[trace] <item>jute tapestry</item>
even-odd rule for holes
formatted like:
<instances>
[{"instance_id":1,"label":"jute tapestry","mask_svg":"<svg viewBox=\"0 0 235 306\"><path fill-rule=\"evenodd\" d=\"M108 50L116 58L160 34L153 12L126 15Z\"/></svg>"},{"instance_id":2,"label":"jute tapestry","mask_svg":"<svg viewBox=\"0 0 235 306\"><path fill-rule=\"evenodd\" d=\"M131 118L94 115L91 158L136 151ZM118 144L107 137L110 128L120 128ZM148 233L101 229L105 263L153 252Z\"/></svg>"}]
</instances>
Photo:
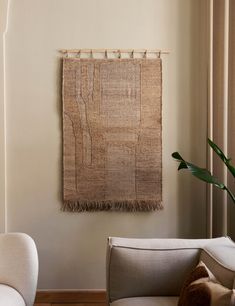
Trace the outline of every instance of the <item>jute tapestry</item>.
<instances>
[{"instance_id":1,"label":"jute tapestry","mask_svg":"<svg viewBox=\"0 0 235 306\"><path fill-rule=\"evenodd\" d=\"M161 124L162 78L161 59L87 59L63 58L63 198L63 209L70 211L118 210L131 211L148 211L162 208L162 129Z\"/></svg>"}]
</instances>

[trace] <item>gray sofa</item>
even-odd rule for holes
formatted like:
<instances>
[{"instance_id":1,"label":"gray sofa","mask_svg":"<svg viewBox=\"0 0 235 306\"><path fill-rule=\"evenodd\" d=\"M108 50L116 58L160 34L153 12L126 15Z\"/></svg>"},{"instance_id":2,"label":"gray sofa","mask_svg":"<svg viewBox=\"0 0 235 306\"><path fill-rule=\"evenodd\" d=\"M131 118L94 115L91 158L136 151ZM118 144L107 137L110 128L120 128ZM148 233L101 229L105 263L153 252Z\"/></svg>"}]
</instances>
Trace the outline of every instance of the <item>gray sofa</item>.
<instances>
[{"instance_id":1,"label":"gray sofa","mask_svg":"<svg viewBox=\"0 0 235 306\"><path fill-rule=\"evenodd\" d=\"M210 239L197 239L193 240L185 239L133 239L112 237L108 239L107 262L107 287L108 305L115 306L176 306L182 285L186 277L197 264L201 260L205 263L220 283L229 288L235 288L235 245L230 238L225 237Z\"/></svg>"}]
</instances>

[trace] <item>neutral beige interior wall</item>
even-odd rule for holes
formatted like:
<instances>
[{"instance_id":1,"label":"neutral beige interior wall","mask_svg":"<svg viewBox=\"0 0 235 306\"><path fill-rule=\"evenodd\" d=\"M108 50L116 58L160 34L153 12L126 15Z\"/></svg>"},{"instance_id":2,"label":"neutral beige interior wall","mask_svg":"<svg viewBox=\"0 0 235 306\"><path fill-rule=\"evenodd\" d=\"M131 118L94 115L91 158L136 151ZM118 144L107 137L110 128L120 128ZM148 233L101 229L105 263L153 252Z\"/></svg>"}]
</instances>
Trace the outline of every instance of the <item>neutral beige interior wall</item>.
<instances>
[{"instance_id":1,"label":"neutral beige interior wall","mask_svg":"<svg viewBox=\"0 0 235 306\"><path fill-rule=\"evenodd\" d=\"M105 256L106 240L108 236L143 237L206 237L206 227L205 185L185 173L177 173L177 166L170 156L173 151L178 150L190 160L205 165L206 139L206 66L204 1L185 0L22 0L10 0L9 26L6 38L7 55L6 62L6 79L7 97L6 101L7 173L7 212L8 231L21 231L30 234L35 240L38 248L40 263L39 288L47 289L86 288L105 288ZM105 212L73 214L60 211L61 197L61 63L57 50L61 48L155 48L170 49L171 54L163 57L163 190L164 210L156 213L116 213Z\"/></svg>"}]
</instances>

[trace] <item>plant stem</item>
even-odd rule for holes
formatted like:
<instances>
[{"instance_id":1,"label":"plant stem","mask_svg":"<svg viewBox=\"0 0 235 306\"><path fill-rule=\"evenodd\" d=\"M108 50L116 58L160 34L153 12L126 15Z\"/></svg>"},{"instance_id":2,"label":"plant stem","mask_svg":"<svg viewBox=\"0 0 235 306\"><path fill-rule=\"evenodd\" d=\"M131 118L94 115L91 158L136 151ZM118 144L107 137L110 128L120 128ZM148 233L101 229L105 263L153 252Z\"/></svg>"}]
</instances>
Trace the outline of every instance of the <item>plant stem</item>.
<instances>
[{"instance_id":1,"label":"plant stem","mask_svg":"<svg viewBox=\"0 0 235 306\"><path fill-rule=\"evenodd\" d=\"M234 204L235 204L235 197L233 193L232 193L230 189L225 186L224 187L224 191L225 189L231 198Z\"/></svg>"}]
</instances>

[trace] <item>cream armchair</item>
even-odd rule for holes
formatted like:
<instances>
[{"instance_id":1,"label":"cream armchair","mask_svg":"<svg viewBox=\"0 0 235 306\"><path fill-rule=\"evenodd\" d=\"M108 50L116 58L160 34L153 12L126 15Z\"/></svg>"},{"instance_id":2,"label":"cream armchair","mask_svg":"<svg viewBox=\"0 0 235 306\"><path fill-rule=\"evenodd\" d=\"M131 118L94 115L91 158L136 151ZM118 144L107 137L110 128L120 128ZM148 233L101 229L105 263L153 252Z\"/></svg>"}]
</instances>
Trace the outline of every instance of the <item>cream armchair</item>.
<instances>
[{"instance_id":1,"label":"cream armchair","mask_svg":"<svg viewBox=\"0 0 235 306\"><path fill-rule=\"evenodd\" d=\"M177 306L178 299L183 282L192 269L195 268L199 261L203 261L222 285L231 289L235 288L235 245L228 237L224 237L212 239L198 239L193 240L185 239L139 239L117 238L113 237L108 239L107 266L107 282L108 304L112 306ZM234 301L234 295L232 294L232 298ZM235 305L233 301L232 305Z\"/></svg>"},{"instance_id":2,"label":"cream armchair","mask_svg":"<svg viewBox=\"0 0 235 306\"><path fill-rule=\"evenodd\" d=\"M21 233L11 233L7 234L0 234L0 306L32 306L34 302L36 290L38 274L38 257L36 247L34 241L28 235Z\"/></svg>"}]
</instances>

